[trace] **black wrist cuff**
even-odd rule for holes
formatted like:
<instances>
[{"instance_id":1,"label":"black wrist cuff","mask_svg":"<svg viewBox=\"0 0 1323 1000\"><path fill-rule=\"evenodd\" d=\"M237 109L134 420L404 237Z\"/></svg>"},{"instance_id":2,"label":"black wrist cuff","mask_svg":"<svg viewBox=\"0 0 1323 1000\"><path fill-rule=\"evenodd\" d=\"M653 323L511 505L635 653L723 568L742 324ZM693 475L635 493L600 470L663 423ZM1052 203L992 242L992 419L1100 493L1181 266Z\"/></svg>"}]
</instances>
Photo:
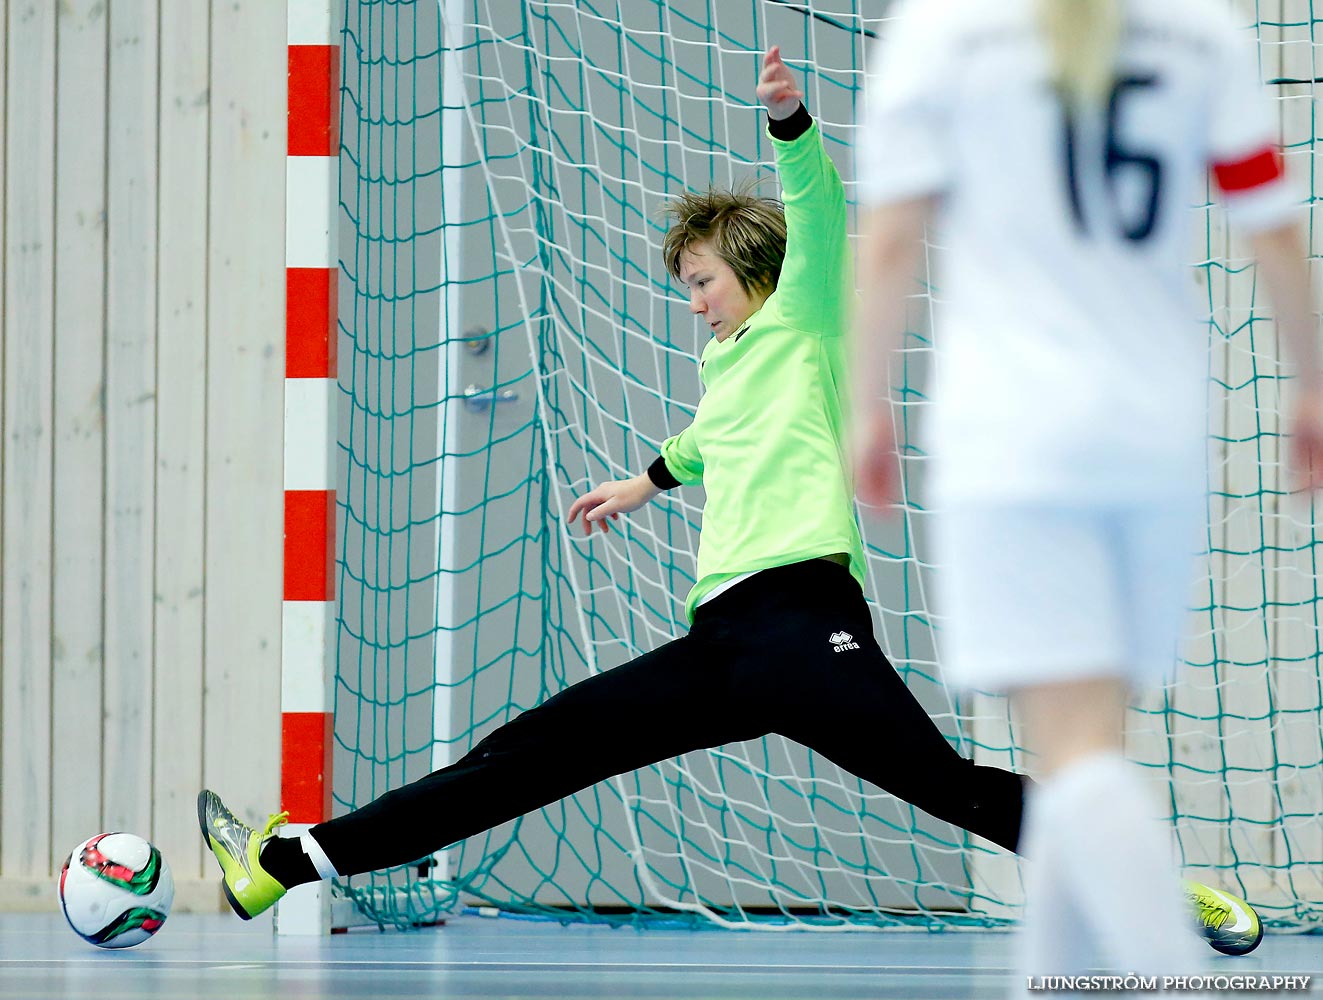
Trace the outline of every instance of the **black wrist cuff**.
<instances>
[{"instance_id":1,"label":"black wrist cuff","mask_svg":"<svg viewBox=\"0 0 1323 1000\"><path fill-rule=\"evenodd\" d=\"M680 486L682 484L670 472L663 457L659 456L648 468L647 474L653 485L664 491Z\"/></svg>"},{"instance_id":2,"label":"black wrist cuff","mask_svg":"<svg viewBox=\"0 0 1323 1000\"><path fill-rule=\"evenodd\" d=\"M808 131L812 125L813 119L802 102L797 109L790 117L779 120L775 120L768 116L768 129L771 136L777 140L786 141L792 141L798 138Z\"/></svg>"}]
</instances>

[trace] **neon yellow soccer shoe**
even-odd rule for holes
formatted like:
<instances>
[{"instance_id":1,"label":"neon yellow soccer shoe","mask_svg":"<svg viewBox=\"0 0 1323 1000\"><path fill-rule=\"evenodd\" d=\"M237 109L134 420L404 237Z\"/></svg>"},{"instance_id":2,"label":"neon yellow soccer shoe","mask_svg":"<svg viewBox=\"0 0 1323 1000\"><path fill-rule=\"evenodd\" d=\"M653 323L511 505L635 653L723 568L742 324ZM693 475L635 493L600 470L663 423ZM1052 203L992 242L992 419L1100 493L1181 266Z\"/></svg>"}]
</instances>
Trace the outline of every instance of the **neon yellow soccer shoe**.
<instances>
[{"instance_id":1,"label":"neon yellow soccer shoe","mask_svg":"<svg viewBox=\"0 0 1323 1000\"><path fill-rule=\"evenodd\" d=\"M1182 885L1199 922L1199 929L1212 948L1224 954L1236 956L1248 954L1258 946L1263 936L1263 927L1253 907L1245 900L1220 890L1187 880Z\"/></svg>"},{"instance_id":2,"label":"neon yellow soccer shoe","mask_svg":"<svg viewBox=\"0 0 1323 1000\"><path fill-rule=\"evenodd\" d=\"M223 874L222 886L226 899L239 917L247 921L274 905L287 890L262 868L259 859L261 849L277 828L288 821L288 812L271 815L264 829L260 832L238 820L214 792L203 790L197 800L198 817L204 841L219 863Z\"/></svg>"}]
</instances>

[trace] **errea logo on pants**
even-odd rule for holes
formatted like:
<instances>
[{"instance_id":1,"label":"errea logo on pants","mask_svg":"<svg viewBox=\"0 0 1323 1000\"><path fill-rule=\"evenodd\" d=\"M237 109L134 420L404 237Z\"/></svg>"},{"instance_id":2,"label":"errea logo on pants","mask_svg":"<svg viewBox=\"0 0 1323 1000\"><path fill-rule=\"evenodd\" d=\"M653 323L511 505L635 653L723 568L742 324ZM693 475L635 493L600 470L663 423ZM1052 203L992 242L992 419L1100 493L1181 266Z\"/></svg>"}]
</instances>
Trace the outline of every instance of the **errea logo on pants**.
<instances>
[{"instance_id":1,"label":"errea logo on pants","mask_svg":"<svg viewBox=\"0 0 1323 1000\"><path fill-rule=\"evenodd\" d=\"M855 650L860 649L860 645L856 642L852 641L853 637L850 633L842 631L836 631L830 636L828 641L833 644L835 653L853 649Z\"/></svg>"}]
</instances>

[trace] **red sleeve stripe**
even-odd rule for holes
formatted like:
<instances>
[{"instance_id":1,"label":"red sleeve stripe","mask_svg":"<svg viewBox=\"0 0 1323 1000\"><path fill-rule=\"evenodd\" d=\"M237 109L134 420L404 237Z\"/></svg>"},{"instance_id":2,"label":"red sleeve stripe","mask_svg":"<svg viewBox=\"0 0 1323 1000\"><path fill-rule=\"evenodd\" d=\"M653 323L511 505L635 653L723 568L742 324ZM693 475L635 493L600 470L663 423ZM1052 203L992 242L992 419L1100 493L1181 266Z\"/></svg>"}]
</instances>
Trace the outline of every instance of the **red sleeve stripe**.
<instances>
[{"instance_id":1,"label":"red sleeve stripe","mask_svg":"<svg viewBox=\"0 0 1323 1000\"><path fill-rule=\"evenodd\" d=\"M1214 164L1213 168L1217 183L1221 190L1226 193L1238 193L1269 184L1283 176L1284 168L1281 153L1274 147L1269 147L1238 161Z\"/></svg>"}]
</instances>

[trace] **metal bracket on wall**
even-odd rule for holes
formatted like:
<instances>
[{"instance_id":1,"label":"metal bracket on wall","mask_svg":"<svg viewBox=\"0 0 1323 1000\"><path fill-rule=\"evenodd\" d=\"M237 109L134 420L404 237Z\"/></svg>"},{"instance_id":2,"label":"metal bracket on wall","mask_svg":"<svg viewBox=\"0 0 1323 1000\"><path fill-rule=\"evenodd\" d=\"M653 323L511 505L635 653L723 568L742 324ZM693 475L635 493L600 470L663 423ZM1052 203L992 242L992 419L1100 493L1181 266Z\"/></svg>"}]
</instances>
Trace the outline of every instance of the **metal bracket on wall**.
<instances>
[{"instance_id":1,"label":"metal bracket on wall","mask_svg":"<svg viewBox=\"0 0 1323 1000\"><path fill-rule=\"evenodd\" d=\"M512 403L518 400L518 393L511 389L499 390L470 383L463 391L463 401L466 408L473 412L482 412L494 405Z\"/></svg>"},{"instance_id":2,"label":"metal bracket on wall","mask_svg":"<svg viewBox=\"0 0 1323 1000\"><path fill-rule=\"evenodd\" d=\"M463 334L463 342L464 350L471 356L477 357L488 353L492 345L493 336L488 328L481 326L474 326L465 330Z\"/></svg>"}]
</instances>

